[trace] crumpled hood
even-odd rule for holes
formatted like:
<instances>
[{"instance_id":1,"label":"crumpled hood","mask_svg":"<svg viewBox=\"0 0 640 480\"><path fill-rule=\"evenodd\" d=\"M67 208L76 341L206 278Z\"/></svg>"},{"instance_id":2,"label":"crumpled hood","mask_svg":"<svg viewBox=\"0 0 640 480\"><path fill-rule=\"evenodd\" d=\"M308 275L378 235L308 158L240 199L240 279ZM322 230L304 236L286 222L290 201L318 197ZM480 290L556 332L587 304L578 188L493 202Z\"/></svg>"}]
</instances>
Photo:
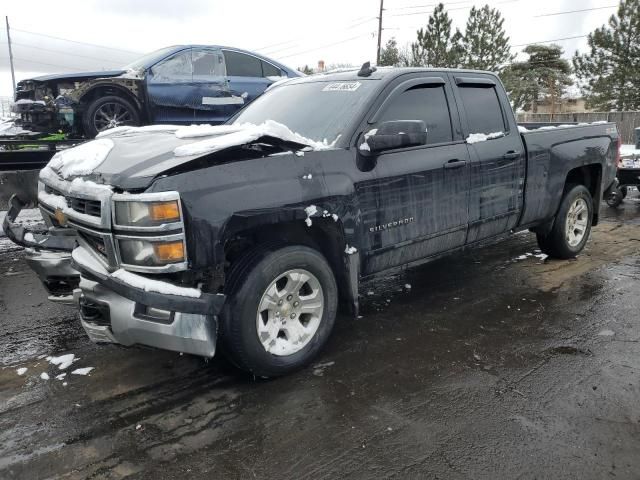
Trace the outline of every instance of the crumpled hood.
<instances>
[{"instance_id":1,"label":"crumpled hood","mask_svg":"<svg viewBox=\"0 0 640 480\"><path fill-rule=\"evenodd\" d=\"M113 70L109 71L85 72L76 73L50 74L21 80L19 83L30 81L45 82L59 80L72 80L79 81L100 78L113 77L124 74L126 70Z\"/></svg>"},{"instance_id":2,"label":"crumpled hood","mask_svg":"<svg viewBox=\"0 0 640 480\"><path fill-rule=\"evenodd\" d=\"M270 121L260 125L198 125L187 127L164 125L153 125L142 127L119 127L100 133L96 139L57 153L47 165L59 176L67 180L79 177L83 177L95 182L109 185L124 190L146 189L158 175L202 157L257 141L280 145L289 149L328 149L334 146L307 139L292 132L286 126Z\"/></svg>"}]
</instances>

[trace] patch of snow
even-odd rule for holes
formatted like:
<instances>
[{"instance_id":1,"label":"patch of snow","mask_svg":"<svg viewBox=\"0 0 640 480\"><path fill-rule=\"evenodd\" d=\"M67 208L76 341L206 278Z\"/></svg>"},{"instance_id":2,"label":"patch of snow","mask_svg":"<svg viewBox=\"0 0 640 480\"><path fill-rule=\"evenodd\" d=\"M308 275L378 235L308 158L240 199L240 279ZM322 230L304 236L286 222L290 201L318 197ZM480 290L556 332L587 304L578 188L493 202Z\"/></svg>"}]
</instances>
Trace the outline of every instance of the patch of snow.
<instances>
[{"instance_id":1,"label":"patch of snow","mask_svg":"<svg viewBox=\"0 0 640 480\"><path fill-rule=\"evenodd\" d=\"M71 176L87 175L93 172L106 158L114 146L113 140L106 138L101 138L81 144L77 146L56 153L50 161L47 166L57 172L65 179Z\"/></svg>"},{"instance_id":2,"label":"patch of snow","mask_svg":"<svg viewBox=\"0 0 640 480\"><path fill-rule=\"evenodd\" d=\"M607 329L605 329L598 333L598 336L611 336L615 335L615 332L611 330Z\"/></svg>"},{"instance_id":3,"label":"patch of snow","mask_svg":"<svg viewBox=\"0 0 640 480\"><path fill-rule=\"evenodd\" d=\"M473 144L487 141L493 139L499 138L504 136L506 134L503 132L494 132L489 134L479 133L473 133L468 136L465 143Z\"/></svg>"},{"instance_id":4,"label":"patch of snow","mask_svg":"<svg viewBox=\"0 0 640 480\"><path fill-rule=\"evenodd\" d=\"M89 181L82 178L74 178L71 184L74 193L78 193L90 195L95 195L99 191L109 195L112 191L112 187L107 185L102 184L98 184L92 181Z\"/></svg>"},{"instance_id":5,"label":"patch of snow","mask_svg":"<svg viewBox=\"0 0 640 480\"><path fill-rule=\"evenodd\" d=\"M405 288L408 290L412 288L411 284L407 283L406 285L405 283Z\"/></svg>"},{"instance_id":6,"label":"patch of snow","mask_svg":"<svg viewBox=\"0 0 640 480\"><path fill-rule=\"evenodd\" d=\"M66 200L63 196L55 194L51 194L41 190L38 194L38 200L54 209L59 209L64 211L68 206Z\"/></svg>"},{"instance_id":7,"label":"patch of snow","mask_svg":"<svg viewBox=\"0 0 640 480\"><path fill-rule=\"evenodd\" d=\"M333 214L331 215L335 223L336 222L337 222L339 218L340 217L336 214Z\"/></svg>"},{"instance_id":8,"label":"patch of snow","mask_svg":"<svg viewBox=\"0 0 640 480\"><path fill-rule=\"evenodd\" d=\"M334 365L335 364L334 360L329 362L319 363L313 366L313 375L318 376L323 376L324 372L325 369Z\"/></svg>"},{"instance_id":9,"label":"patch of snow","mask_svg":"<svg viewBox=\"0 0 640 480\"><path fill-rule=\"evenodd\" d=\"M171 133L185 127L180 125L162 124L153 124L139 127L131 126L121 126L108 129L100 132L96 135L96 139L125 135L126 134L151 133L160 133L164 132Z\"/></svg>"},{"instance_id":10,"label":"patch of snow","mask_svg":"<svg viewBox=\"0 0 640 480\"><path fill-rule=\"evenodd\" d=\"M364 132L364 137L366 141L369 137L370 137L376 134L378 129L376 128L370 130L365 133Z\"/></svg>"},{"instance_id":11,"label":"patch of snow","mask_svg":"<svg viewBox=\"0 0 640 480\"><path fill-rule=\"evenodd\" d=\"M305 156L304 155L304 151L300 150L296 150L298 151L295 151L295 155L301 157Z\"/></svg>"},{"instance_id":12,"label":"patch of snow","mask_svg":"<svg viewBox=\"0 0 640 480\"><path fill-rule=\"evenodd\" d=\"M307 207L306 206L305 211L307 217L305 220L306 226L311 227L312 226L312 222L311 217L317 213L318 211L316 206L315 205L311 205Z\"/></svg>"},{"instance_id":13,"label":"patch of snow","mask_svg":"<svg viewBox=\"0 0 640 480\"><path fill-rule=\"evenodd\" d=\"M63 373L58 375L55 377L57 380L62 380L66 377L67 373Z\"/></svg>"},{"instance_id":14,"label":"patch of snow","mask_svg":"<svg viewBox=\"0 0 640 480\"><path fill-rule=\"evenodd\" d=\"M548 255L543 253L538 253L540 254L536 254L533 256L544 261L545 260L548 258Z\"/></svg>"},{"instance_id":15,"label":"patch of snow","mask_svg":"<svg viewBox=\"0 0 640 480\"><path fill-rule=\"evenodd\" d=\"M523 126L518 125L518 131L521 133L525 133L530 131L530 130Z\"/></svg>"},{"instance_id":16,"label":"patch of snow","mask_svg":"<svg viewBox=\"0 0 640 480\"><path fill-rule=\"evenodd\" d=\"M313 174L307 174L302 177L302 179L311 180L313 178L312 175Z\"/></svg>"},{"instance_id":17,"label":"patch of snow","mask_svg":"<svg viewBox=\"0 0 640 480\"><path fill-rule=\"evenodd\" d=\"M16 370L16 373L20 376L24 375L27 372L28 368L26 367L21 367Z\"/></svg>"},{"instance_id":18,"label":"patch of snow","mask_svg":"<svg viewBox=\"0 0 640 480\"><path fill-rule=\"evenodd\" d=\"M49 375L45 372L42 372L40 376L41 379L44 380L48 380L50 379Z\"/></svg>"},{"instance_id":19,"label":"patch of snow","mask_svg":"<svg viewBox=\"0 0 640 480\"><path fill-rule=\"evenodd\" d=\"M180 139L185 139L220 135L224 135L240 131L245 128L241 125L216 125L202 124L200 125L194 125L182 127L175 131L175 136Z\"/></svg>"},{"instance_id":20,"label":"patch of snow","mask_svg":"<svg viewBox=\"0 0 640 480\"><path fill-rule=\"evenodd\" d=\"M67 382L63 382L62 384L63 386L67 386L69 384Z\"/></svg>"},{"instance_id":21,"label":"patch of snow","mask_svg":"<svg viewBox=\"0 0 640 480\"><path fill-rule=\"evenodd\" d=\"M357 248L350 246L347 244L345 248L345 253L351 255L357 253Z\"/></svg>"},{"instance_id":22,"label":"patch of snow","mask_svg":"<svg viewBox=\"0 0 640 480\"><path fill-rule=\"evenodd\" d=\"M515 258L516 261L523 260L527 259L527 255L521 255Z\"/></svg>"},{"instance_id":23,"label":"patch of snow","mask_svg":"<svg viewBox=\"0 0 640 480\"><path fill-rule=\"evenodd\" d=\"M371 149L366 140L359 146L359 150L364 151L371 151Z\"/></svg>"},{"instance_id":24,"label":"patch of snow","mask_svg":"<svg viewBox=\"0 0 640 480\"><path fill-rule=\"evenodd\" d=\"M83 367L85 368L80 368L72 371L71 374L87 376L95 367Z\"/></svg>"},{"instance_id":25,"label":"patch of snow","mask_svg":"<svg viewBox=\"0 0 640 480\"><path fill-rule=\"evenodd\" d=\"M63 370L69 367L74 361L76 355L72 354L67 354L56 357L47 357L47 359L52 365L57 365L60 370Z\"/></svg>"},{"instance_id":26,"label":"patch of snow","mask_svg":"<svg viewBox=\"0 0 640 480\"><path fill-rule=\"evenodd\" d=\"M315 150L325 150L334 148L337 138L331 144L326 141L320 142L306 138L292 131L284 125L272 120L268 120L259 125L248 124L220 126L221 127L234 128L238 130L223 134L219 134L211 138L185 145L178 146L174 150L174 155L178 157L185 156L193 156L213 153L221 150L250 143L264 136L269 136L278 138L284 141L292 142L308 146Z\"/></svg>"},{"instance_id":27,"label":"patch of snow","mask_svg":"<svg viewBox=\"0 0 640 480\"><path fill-rule=\"evenodd\" d=\"M129 272L123 269L119 269L111 274L111 277L118 279L127 284L135 288L141 289L148 292L154 292L166 295L171 295L194 298L200 298L202 293L201 290L194 288L180 287L167 282L152 279Z\"/></svg>"}]
</instances>

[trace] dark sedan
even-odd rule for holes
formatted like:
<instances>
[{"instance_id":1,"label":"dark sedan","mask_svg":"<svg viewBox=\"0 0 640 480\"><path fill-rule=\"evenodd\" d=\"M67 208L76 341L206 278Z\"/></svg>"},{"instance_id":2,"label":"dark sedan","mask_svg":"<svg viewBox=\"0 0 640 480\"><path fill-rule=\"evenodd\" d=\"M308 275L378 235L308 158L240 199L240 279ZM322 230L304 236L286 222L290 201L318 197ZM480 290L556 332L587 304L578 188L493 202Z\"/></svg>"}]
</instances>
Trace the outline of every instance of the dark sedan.
<instances>
[{"instance_id":1,"label":"dark sedan","mask_svg":"<svg viewBox=\"0 0 640 480\"><path fill-rule=\"evenodd\" d=\"M197 122L217 124L225 121L246 104L260 95L273 82L283 78L298 77L300 73L265 57L240 49L218 46L191 45L166 47L144 56L119 70L42 76L18 82L14 111L20 115L20 124L25 129L42 132L62 131L74 137L93 137L100 131L117 126L159 123L186 124Z\"/></svg>"}]
</instances>

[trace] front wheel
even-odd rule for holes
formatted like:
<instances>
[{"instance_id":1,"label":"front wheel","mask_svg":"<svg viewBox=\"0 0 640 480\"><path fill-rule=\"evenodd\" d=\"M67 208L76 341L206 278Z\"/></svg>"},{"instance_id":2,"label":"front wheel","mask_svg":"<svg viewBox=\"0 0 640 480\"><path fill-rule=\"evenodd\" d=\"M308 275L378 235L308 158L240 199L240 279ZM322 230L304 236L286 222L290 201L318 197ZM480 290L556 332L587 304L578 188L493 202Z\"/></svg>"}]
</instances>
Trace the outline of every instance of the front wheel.
<instances>
[{"instance_id":1,"label":"front wheel","mask_svg":"<svg viewBox=\"0 0 640 480\"><path fill-rule=\"evenodd\" d=\"M95 137L99 132L119 126L135 126L140 125L140 117L136 107L127 100L119 96L111 95L112 96L99 97L91 102L87 107L83 119L83 125L85 133L89 138Z\"/></svg>"},{"instance_id":2,"label":"front wheel","mask_svg":"<svg viewBox=\"0 0 640 480\"><path fill-rule=\"evenodd\" d=\"M552 229L547 235L537 234L538 244L543 252L555 258L564 259L573 258L582 251L586 244L590 234L593 215L593 204L592 197L588 189L580 184L568 188L562 199L561 204Z\"/></svg>"},{"instance_id":3,"label":"front wheel","mask_svg":"<svg viewBox=\"0 0 640 480\"><path fill-rule=\"evenodd\" d=\"M325 258L318 251L302 246L292 246L266 252L258 259L230 274L230 281L235 291L231 293L228 307L222 319L222 340L229 359L242 369L261 377L273 377L288 373L307 365L318 353L326 343L333 327L337 309L337 287L333 273Z\"/></svg>"}]
</instances>

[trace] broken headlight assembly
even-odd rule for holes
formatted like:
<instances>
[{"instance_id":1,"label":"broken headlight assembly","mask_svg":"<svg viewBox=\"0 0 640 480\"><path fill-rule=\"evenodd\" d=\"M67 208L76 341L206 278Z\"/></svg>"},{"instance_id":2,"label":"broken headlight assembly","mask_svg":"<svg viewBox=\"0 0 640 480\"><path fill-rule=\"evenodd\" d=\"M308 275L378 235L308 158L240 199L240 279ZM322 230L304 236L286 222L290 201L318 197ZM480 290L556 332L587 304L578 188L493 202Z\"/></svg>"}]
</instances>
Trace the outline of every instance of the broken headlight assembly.
<instances>
[{"instance_id":1,"label":"broken headlight assembly","mask_svg":"<svg viewBox=\"0 0 640 480\"><path fill-rule=\"evenodd\" d=\"M162 192L160 193L126 194L117 194L113 196L112 215L119 261L121 265L136 271L161 272L184 270L187 265L187 257L182 208L178 192Z\"/></svg>"}]
</instances>

